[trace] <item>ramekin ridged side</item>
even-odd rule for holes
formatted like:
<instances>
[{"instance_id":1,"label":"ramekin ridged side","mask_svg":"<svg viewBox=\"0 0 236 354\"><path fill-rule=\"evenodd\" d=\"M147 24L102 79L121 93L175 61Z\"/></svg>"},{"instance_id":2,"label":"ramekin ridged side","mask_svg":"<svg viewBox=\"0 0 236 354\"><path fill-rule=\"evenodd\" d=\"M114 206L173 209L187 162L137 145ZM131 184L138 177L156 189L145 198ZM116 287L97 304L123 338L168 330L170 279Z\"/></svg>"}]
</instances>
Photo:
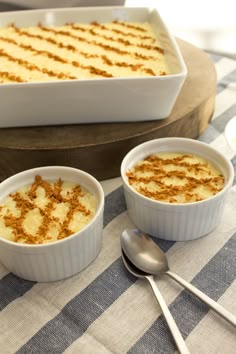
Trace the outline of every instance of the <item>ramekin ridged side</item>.
<instances>
[{"instance_id":1,"label":"ramekin ridged side","mask_svg":"<svg viewBox=\"0 0 236 354\"><path fill-rule=\"evenodd\" d=\"M36 246L28 247L23 247L20 249L16 249L13 245L1 242L0 243L0 259L7 269L16 275L22 278L33 281L44 282L54 281L67 278L79 272L88 266L97 256L102 246L102 230L103 228L102 215L98 215L95 223L82 232L66 242L63 242L52 244L52 247L40 247Z\"/></svg>"},{"instance_id":2,"label":"ramekin ridged side","mask_svg":"<svg viewBox=\"0 0 236 354\"><path fill-rule=\"evenodd\" d=\"M42 282L54 281L64 279L73 275L79 272L88 266L97 256L102 246L103 224L104 200L104 194L101 185L95 178L83 171L69 167L59 166L49 166L28 170L13 176L0 184L0 195L2 200L2 192L5 188L7 193L11 190L16 190L17 188L30 182L35 174L39 174L45 178L66 178L82 185L95 194L97 201L97 210L95 215L91 221L80 231L64 239L52 243L36 245L20 244L8 241L0 236L0 260L8 270L18 276L27 280ZM26 179L27 183L23 183Z\"/></svg>"},{"instance_id":3,"label":"ramekin ridged side","mask_svg":"<svg viewBox=\"0 0 236 354\"><path fill-rule=\"evenodd\" d=\"M124 193L129 217L138 228L152 236L167 240L176 241L184 241L196 239L209 233L215 229L221 221L228 191L232 185L233 181L234 173L232 165L221 153L204 143L194 140L186 138L163 138L149 141L139 145L130 151L124 158L121 165L121 174L123 182ZM225 178L225 185L222 191L211 197L202 201L183 204L168 203L150 199L137 192L129 185L126 172L140 160L153 153L161 152L160 151L184 152L194 153L200 155L207 160L214 162L220 169Z\"/></svg>"},{"instance_id":4,"label":"ramekin ridged side","mask_svg":"<svg viewBox=\"0 0 236 354\"><path fill-rule=\"evenodd\" d=\"M190 205L181 205L175 206L171 204L169 209L167 205L154 205L153 207L144 203L139 197L133 194L124 186L124 190L128 214L133 223L141 230L155 237L172 241L184 241L196 239L209 233L220 223L222 216L225 202L225 198L218 198L218 200L208 204L204 204L201 206L192 204Z\"/></svg>"}]
</instances>

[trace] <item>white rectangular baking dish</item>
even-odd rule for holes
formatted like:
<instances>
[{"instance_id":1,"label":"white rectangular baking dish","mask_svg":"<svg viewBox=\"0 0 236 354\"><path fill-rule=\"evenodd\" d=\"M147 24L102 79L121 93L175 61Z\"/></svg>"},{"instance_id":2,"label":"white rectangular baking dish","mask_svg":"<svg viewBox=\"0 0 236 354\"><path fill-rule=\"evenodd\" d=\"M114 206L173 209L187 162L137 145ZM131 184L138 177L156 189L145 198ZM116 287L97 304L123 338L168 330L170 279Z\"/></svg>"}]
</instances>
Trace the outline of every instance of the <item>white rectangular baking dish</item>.
<instances>
[{"instance_id":1,"label":"white rectangular baking dish","mask_svg":"<svg viewBox=\"0 0 236 354\"><path fill-rule=\"evenodd\" d=\"M164 23L156 9L117 7L97 7L32 10L0 13L0 27L4 27L13 22L18 27L34 26L40 22L45 26L65 24L67 22L79 22L88 23L93 21L102 22L110 22L114 20L136 22L150 22L157 36L161 37L161 42L167 56L168 63L173 69L173 74L164 76L128 78L112 78L73 80L27 83L0 84L0 127L34 126L110 122L131 122L163 119L169 117L187 74L187 70L183 59L174 37Z\"/></svg>"}]
</instances>

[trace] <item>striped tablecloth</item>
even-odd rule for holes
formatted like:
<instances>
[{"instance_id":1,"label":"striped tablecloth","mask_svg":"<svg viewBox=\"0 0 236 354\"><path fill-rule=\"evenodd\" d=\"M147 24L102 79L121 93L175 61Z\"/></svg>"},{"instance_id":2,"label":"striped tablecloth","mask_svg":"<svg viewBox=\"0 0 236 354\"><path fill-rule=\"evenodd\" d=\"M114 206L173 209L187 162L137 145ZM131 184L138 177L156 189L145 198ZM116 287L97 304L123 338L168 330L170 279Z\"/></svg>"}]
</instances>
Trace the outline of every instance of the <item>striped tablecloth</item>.
<instances>
[{"instance_id":1,"label":"striped tablecloth","mask_svg":"<svg viewBox=\"0 0 236 354\"><path fill-rule=\"evenodd\" d=\"M176 349L174 343L147 281L137 280L126 272L121 259L119 238L123 229L133 226L127 215L120 178L102 182L106 197L105 206L103 247L101 253L89 267L79 274L66 280L52 283L35 283L23 280L10 273L0 263L0 354L21 353L68 353L94 354L127 353L131 354L156 353L174 353ZM236 315L236 188L235 183L228 197L226 209L220 226L210 234L198 240L181 243L158 241L167 254L171 268ZM231 354L236 353L236 334L235 329L169 278L164 275L156 281L186 341L191 353L202 354L218 353ZM212 56L218 75L218 83L215 113L209 127L199 139L217 148L236 165L236 156L227 143L224 136L224 128L229 119L236 115L236 61L226 58Z\"/></svg>"}]
</instances>

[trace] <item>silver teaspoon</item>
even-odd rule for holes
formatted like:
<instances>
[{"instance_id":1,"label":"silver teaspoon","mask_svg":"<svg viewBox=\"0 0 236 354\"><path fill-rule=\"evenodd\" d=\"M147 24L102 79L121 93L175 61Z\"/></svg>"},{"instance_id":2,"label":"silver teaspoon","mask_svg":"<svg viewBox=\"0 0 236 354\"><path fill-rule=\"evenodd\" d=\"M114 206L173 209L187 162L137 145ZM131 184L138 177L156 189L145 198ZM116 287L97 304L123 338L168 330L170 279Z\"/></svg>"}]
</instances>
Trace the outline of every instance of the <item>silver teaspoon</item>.
<instances>
[{"instance_id":1,"label":"silver teaspoon","mask_svg":"<svg viewBox=\"0 0 236 354\"><path fill-rule=\"evenodd\" d=\"M123 262L128 271L132 274L138 278L145 278L148 280L151 287L156 297L158 304L159 304L165 319L171 332L174 339L177 347L180 353L183 354L190 354L190 353L180 332L166 304L164 299L161 294L156 284L152 275L144 272L136 267L129 259L126 255L122 249L122 256Z\"/></svg>"},{"instance_id":2,"label":"silver teaspoon","mask_svg":"<svg viewBox=\"0 0 236 354\"><path fill-rule=\"evenodd\" d=\"M183 279L178 275L169 269L168 262L166 255L150 237L144 233L136 229L127 229L122 232L121 238L121 246L129 260L138 268L144 272L154 275L164 273L168 275L196 296L205 303L219 315L231 324L236 327L236 317L220 305L198 289Z\"/></svg>"}]
</instances>

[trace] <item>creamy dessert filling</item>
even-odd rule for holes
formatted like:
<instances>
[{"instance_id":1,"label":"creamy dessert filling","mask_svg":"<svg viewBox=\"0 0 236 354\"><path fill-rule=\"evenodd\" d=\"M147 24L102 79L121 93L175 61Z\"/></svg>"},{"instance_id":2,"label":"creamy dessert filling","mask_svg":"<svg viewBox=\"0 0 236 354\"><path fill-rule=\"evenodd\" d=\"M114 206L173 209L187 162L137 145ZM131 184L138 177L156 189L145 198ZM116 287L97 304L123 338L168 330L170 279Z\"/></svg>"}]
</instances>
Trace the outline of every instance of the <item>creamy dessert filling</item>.
<instances>
[{"instance_id":1,"label":"creamy dessert filling","mask_svg":"<svg viewBox=\"0 0 236 354\"><path fill-rule=\"evenodd\" d=\"M88 224L93 217L96 211L96 198L90 192L80 185L58 179L57 181L46 181L40 176L36 176L34 183L23 187L8 196L0 205L0 237L14 242L32 244L41 244L56 241L67 237L79 231Z\"/></svg>"},{"instance_id":2,"label":"creamy dessert filling","mask_svg":"<svg viewBox=\"0 0 236 354\"><path fill-rule=\"evenodd\" d=\"M174 203L184 203L197 202L211 197L223 189L224 185L224 178L220 170L214 164L195 154L190 154L170 152L164 152L151 155L144 159L139 161L136 165L127 172L128 181L132 188L146 197L163 202Z\"/></svg>"},{"instance_id":3,"label":"creamy dessert filling","mask_svg":"<svg viewBox=\"0 0 236 354\"><path fill-rule=\"evenodd\" d=\"M149 77L170 74L164 51L150 24L146 22L140 23L114 21L109 23L103 23L93 22L88 24L80 23L69 23L62 26L54 26L46 27L41 24L33 27L19 28L12 24L7 27L0 29L0 56L1 60L0 83L43 81L122 77Z\"/></svg>"}]
</instances>

